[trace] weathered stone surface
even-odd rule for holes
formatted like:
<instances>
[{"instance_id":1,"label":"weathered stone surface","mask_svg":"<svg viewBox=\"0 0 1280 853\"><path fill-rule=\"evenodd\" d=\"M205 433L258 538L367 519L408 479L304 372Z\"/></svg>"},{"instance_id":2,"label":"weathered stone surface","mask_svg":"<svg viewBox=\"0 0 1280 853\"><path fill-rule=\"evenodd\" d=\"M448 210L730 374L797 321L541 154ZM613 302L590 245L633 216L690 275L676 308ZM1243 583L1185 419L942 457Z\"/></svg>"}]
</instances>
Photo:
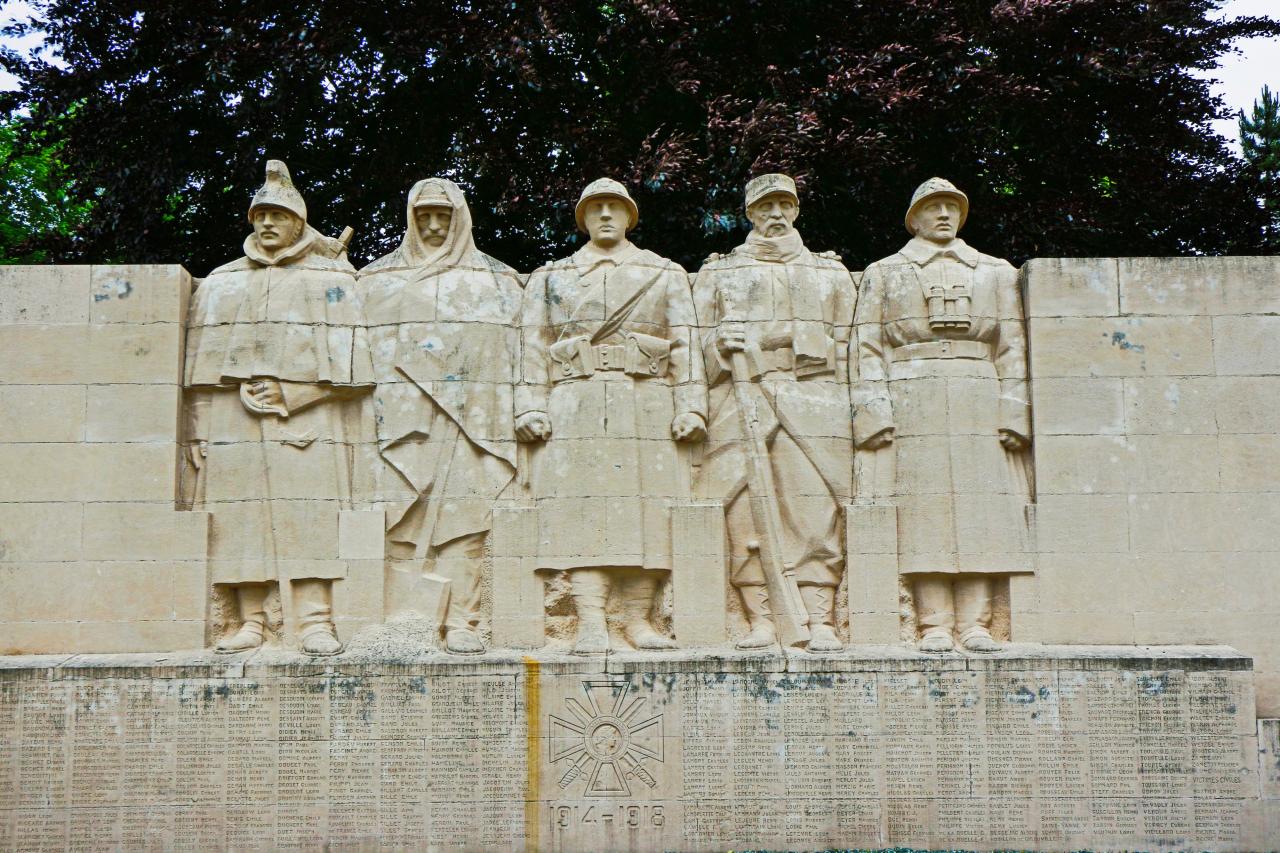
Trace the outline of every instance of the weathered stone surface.
<instances>
[{"instance_id":1,"label":"weathered stone surface","mask_svg":"<svg viewBox=\"0 0 1280 853\"><path fill-rule=\"evenodd\" d=\"M0 659L0 823L13 847L47 844L173 847L196 838L209 848L366 845L442 849L649 850L871 848L1149 848L1256 849L1268 838L1241 814L1275 798L1274 721L1263 721L1261 772L1248 660L1225 648L1012 648L991 657L925 656L898 648L865 648L833 656L670 656L660 663L632 654L591 661L544 655L463 663L439 655L379 661L351 652L319 665L295 655L264 652L232 662L198 654Z\"/></svg>"}]
</instances>

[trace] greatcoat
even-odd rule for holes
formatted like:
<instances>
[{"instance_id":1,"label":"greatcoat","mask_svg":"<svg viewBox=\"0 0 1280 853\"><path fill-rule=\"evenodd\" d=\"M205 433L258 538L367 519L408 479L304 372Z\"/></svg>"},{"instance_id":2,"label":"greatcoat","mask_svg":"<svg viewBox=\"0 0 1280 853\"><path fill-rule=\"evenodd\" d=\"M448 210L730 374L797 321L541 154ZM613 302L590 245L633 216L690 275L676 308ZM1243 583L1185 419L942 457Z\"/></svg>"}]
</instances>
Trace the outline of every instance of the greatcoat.
<instances>
[{"instance_id":1,"label":"greatcoat","mask_svg":"<svg viewBox=\"0 0 1280 853\"><path fill-rule=\"evenodd\" d=\"M810 252L795 231L783 241L753 237L726 256L712 256L696 276L695 297L710 388L710 418L705 462L699 475L699 496L725 500L736 585L765 583L756 560L747 561L746 542L758 537L745 495L749 455L729 360L718 351L716 339L721 322L741 322L746 334L746 359L752 374L743 389L754 397L760 432L766 437L781 521L781 557L802 585L837 586L843 569L843 508L850 498L852 483L851 404L849 394L849 343L856 290L849 272L835 256Z\"/></svg>"},{"instance_id":2,"label":"greatcoat","mask_svg":"<svg viewBox=\"0 0 1280 853\"><path fill-rule=\"evenodd\" d=\"M307 226L298 242L274 255L264 251L254 234L245 239L245 257L215 269L194 291L188 325L185 382L190 394L188 439L207 442L207 452L197 476L192 508L212 512L210 564L213 583L230 584L296 579L331 579L345 576L344 564L336 559L339 510L352 508L352 443L360 428L359 388L372 382L371 368L356 295L354 271L344 257L336 258L330 240ZM272 378L280 382L288 415L252 412L244 386L253 378Z\"/></svg>"},{"instance_id":3,"label":"greatcoat","mask_svg":"<svg viewBox=\"0 0 1280 853\"><path fill-rule=\"evenodd\" d=\"M695 316L687 275L679 265L629 244L610 256L590 245L533 273L525 290L522 311L522 377L517 392L517 417L530 412L546 412L553 430L550 440L532 451L531 483L539 509L538 568L617 567L671 568L670 501L689 497L688 474L670 430L674 416L690 412L706 418L706 388L694 338Z\"/></svg>"},{"instance_id":4,"label":"greatcoat","mask_svg":"<svg viewBox=\"0 0 1280 853\"><path fill-rule=\"evenodd\" d=\"M1031 570L1025 507L1030 497L1025 452L1006 450L999 439L1001 429L1028 440L1031 434L1027 384L1027 350L1016 270L1005 261L979 253L957 238L943 248L915 237L901 251L868 267L863 276L856 317L858 377L854 429L858 446L888 427L895 429L893 443L883 453L892 456L893 475L887 498L897 505L899 564L902 573L1006 572Z\"/></svg>"},{"instance_id":5,"label":"greatcoat","mask_svg":"<svg viewBox=\"0 0 1280 853\"><path fill-rule=\"evenodd\" d=\"M514 477L516 461L512 393L516 377L521 283L515 270L474 248L470 211L459 187L441 178L417 182L409 193L406 232L400 248L360 270L359 281L377 384L373 398L378 450L385 464L374 465L373 503L386 509L390 541L412 545L418 552L490 528L492 503ZM453 213L445 243L436 250L423 243L414 220L415 203L427 192L447 195ZM423 530L427 499L441 501L432 530Z\"/></svg>"}]
</instances>

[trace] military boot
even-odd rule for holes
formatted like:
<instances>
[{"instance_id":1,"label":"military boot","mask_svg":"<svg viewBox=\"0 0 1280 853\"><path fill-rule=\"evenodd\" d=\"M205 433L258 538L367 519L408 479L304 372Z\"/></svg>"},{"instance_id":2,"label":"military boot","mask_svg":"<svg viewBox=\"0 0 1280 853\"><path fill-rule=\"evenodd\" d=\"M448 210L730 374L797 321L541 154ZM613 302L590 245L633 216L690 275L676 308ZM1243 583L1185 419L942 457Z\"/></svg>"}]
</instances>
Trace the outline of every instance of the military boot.
<instances>
[{"instance_id":1,"label":"military boot","mask_svg":"<svg viewBox=\"0 0 1280 853\"><path fill-rule=\"evenodd\" d=\"M262 646L265 634L266 616L264 604L267 593L267 587L258 585L239 586L235 592L241 618L241 625L236 633L219 641L215 648L216 653L227 654L250 650Z\"/></svg>"},{"instance_id":2,"label":"military boot","mask_svg":"<svg viewBox=\"0 0 1280 853\"><path fill-rule=\"evenodd\" d=\"M605 654L609 649L609 639L605 608L609 587L609 580L605 571L590 569L579 569L570 573L571 592L577 613L577 637L571 653L578 655Z\"/></svg>"},{"instance_id":3,"label":"military boot","mask_svg":"<svg viewBox=\"0 0 1280 853\"><path fill-rule=\"evenodd\" d=\"M749 632L735 643L736 647L745 650L767 648L777 644L776 628L773 622L766 585L753 585L738 586L739 593L749 625Z\"/></svg>"},{"instance_id":4,"label":"military boot","mask_svg":"<svg viewBox=\"0 0 1280 853\"><path fill-rule=\"evenodd\" d=\"M991 598L990 579L981 576L956 579L954 586L954 595L956 615L956 628L961 646L967 651L983 653L998 651L1002 646L989 633L991 618Z\"/></svg>"},{"instance_id":5,"label":"military boot","mask_svg":"<svg viewBox=\"0 0 1280 853\"><path fill-rule=\"evenodd\" d=\"M843 646L834 629L834 610L835 588L827 586L818 586L806 585L800 587L800 593L809 617L809 628L810 638L806 648L811 652L828 652L842 650Z\"/></svg>"},{"instance_id":6,"label":"military boot","mask_svg":"<svg viewBox=\"0 0 1280 853\"><path fill-rule=\"evenodd\" d=\"M337 637L332 618L330 580L308 579L293 582L293 604L298 617L299 640L302 652L309 655L326 656L338 654L344 647Z\"/></svg>"}]
</instances>

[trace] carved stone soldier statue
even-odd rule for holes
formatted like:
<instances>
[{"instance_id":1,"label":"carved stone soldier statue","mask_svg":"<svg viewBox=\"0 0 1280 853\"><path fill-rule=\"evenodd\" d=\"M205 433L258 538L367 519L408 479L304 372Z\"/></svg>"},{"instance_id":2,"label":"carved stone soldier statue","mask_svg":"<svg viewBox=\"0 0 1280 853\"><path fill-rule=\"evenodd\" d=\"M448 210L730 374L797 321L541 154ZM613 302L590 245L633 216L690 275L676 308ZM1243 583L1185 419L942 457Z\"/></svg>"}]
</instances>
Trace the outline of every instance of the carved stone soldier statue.
<instances>
[{"instance_id":1,"label":"carved stone soldier statue","mask_svg":"<svg viewBox=\"0 0 1280 853\"><path fill-rule=\"evenodd\" d=\"M532 455L531 479L539 518L537 566L543 569L569 570L578 620L575 654L603 653L609 646L605 609L611 586L619 589L627 640L637 648L660 649L675 645L652 626L650 616L662 574L672 568L669 502L684 492L675 442L701 441L705 433L706 389L694 338L695 315L687 277L679 265L630 243L625 235L638 221L638 208L622 184L602 178L584 188L575 210L578 227L590 235L590 242L571 256L535 270L525 290L522 312L522 378L517 390L517 435L521 441L545 441Z\"/></svg>"},{"instance_id":2,"label":"carved stone soldier statue","mask_svg":"<svg viewBox=\"0 0 1280 853\"><path fill-rule=\"evenodd\" d=\"M492 503L514 477L516 461L512 393L516 374L521 283L513 269L475 249L471 216L461 189L449 180L434 178L417 182L409 192L406 232L399 248L362 269L359 276L377 384L373 397L378 446L384 464L376 467L374 500L388 512L388 547L391 565L385 597L392 611L413 609L424 568L448 580L445 647L453 653L480 653L485 649L477 631L485 537L491 525Z\"/></svg>"},{"instance_id":3,"label":"carved stone soldier statue","mask_svg":"<svg viewBox=\"0 0 1280 853\"><path fill-rule=\"evenodd\" d=\"M921 649L940 652L953 648L955 640L972 652L999 648L990 633L992 573L1030 571L1025 512L1029 489L1025 455L1031 435L1027 385L1027 355L1021 300L1015 269L1005 261L979 253L957 237L970 209L967 196L946 180L933 177L915 191L905 220L912 238L898 253L872 264L863 275L856 319L858 382L854 428L859 452L891 453L895 471L892 500L897 505L899 568L913 580Z\"/></svg>"},{"instance_id":4,"label":"carved stone soldier statue","mask_svg":"<svg viewBox=\"0 0 1280 853\"><path fill-rule=\"evenodd\" d=\"M217 651L235 652L260 646L266 629L265 600L272 584L280 584L282 601L291 605L302 651L323 656L342 650L332 620L331 583L345 574L343 562L336 560L339 510L351 508L351 449L347 435L358 428L358 390L372 380L355 291L354 271L345 258L345 244L321 234L307 224L307 208L282 161L268 161L265 182L252 199L248 215L254 231L244 242L245 257L215 269L196 289L190 311L185 370L188 399L189 458L198 475L193 508L212 512L210 563L213 583L231 588L239 604L239 629L218 641Z\"/></svg>"},{"instance_id":5,"label":"carved stone soldier statue","mask_svg":"<svg viewBox=\"0 0 1280 853\"><path fill-rule=\"evenodd\" d=\"M701 496L724 499L731 556L731 582L738 589L751 630L736 643L743 648L767 647L777 641L773 617L783 615L766 586L766 571L784 571L798 590L809 629L808 648L812 651L838 650L842 645L834 630L834 598L843 570L843 506L849 501L852 484L851 409L848 380L848 350L855 292L849 272L833 254L810 252L793 225L800 211L795 182L787 175L771 174L755 178L746 186L746 210L753 227L745 242L727 255L710 257L696 277L695 295L710 390L711 413L707 448L698 486ZM764 446L753 463L752 436Z\"/></svg>"}]
</instances>

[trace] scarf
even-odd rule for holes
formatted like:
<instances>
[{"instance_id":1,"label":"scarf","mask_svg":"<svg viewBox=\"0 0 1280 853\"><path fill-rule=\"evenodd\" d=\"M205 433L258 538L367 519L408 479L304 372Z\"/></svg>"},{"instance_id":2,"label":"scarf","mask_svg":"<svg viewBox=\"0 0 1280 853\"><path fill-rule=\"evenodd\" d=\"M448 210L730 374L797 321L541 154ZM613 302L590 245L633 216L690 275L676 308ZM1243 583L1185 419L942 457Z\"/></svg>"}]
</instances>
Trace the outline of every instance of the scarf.
<instances>
[{"instance_id":1,"label":"scarf","mask_svg":"<svg viewBox=\"0 0 1280 853\"><path fill-rule=\"evenodd\" d=\"M828 338L818 289L813 277L813 260L808 254L798 231L793 229L781 237L766 237L753 230L746 239L745 250L757 261L782 265L780 273L787 280L793 316L792 327L792 347L798 365L819 361L826 362L828 355Z\"/></svg>"}]
</instances>

